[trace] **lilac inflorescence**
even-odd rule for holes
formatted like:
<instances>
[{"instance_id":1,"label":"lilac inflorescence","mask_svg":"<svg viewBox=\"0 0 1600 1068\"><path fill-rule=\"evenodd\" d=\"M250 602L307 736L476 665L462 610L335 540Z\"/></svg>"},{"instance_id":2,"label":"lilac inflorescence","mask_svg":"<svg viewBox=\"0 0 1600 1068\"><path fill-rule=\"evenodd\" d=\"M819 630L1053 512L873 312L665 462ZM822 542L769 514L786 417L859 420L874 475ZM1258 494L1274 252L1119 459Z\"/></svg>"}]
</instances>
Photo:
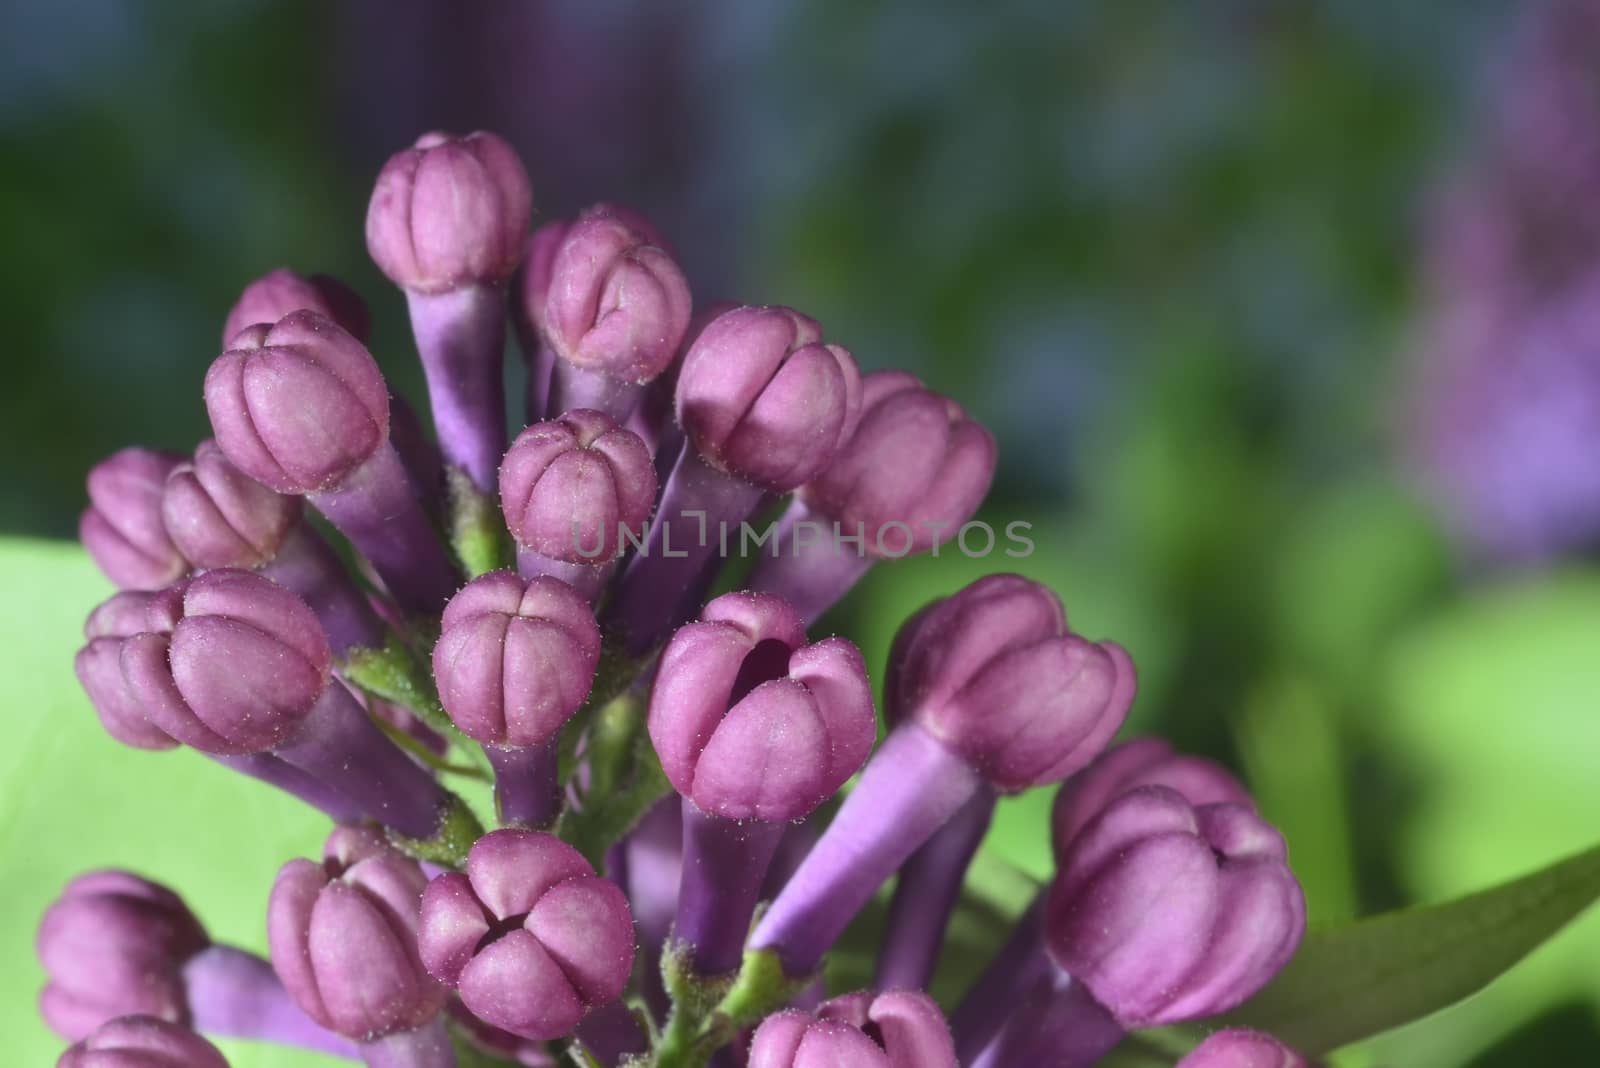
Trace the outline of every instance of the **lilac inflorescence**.
<instances>
[{"instance_id":1,"label":"lilac inflorescence","mask_svg":"<svg viewBox=\"0 0 1600 1068\"><path fill-rule=\"evenodd\" d=\"M958 404L901 371L866 376L813 318L788 308L695 301L670 243L646 218L609 203L532 230L532 186L509 144L483 133L425 136L386 164L370 203L367 243L382 272L405 292L437 437L425 435L369 350L366 305L338 280L279 269L248 285L230 312L202 394L214 434L188 458L132 448L91 471L83 543L118 591L90 614L75 669L98 718L116 741L149 751L188 747L319 809L334 824L320 860L288 859L271 888L264 926L270 959L212 940L177 893L129 872L92 872L70 883L40 923L41 1014L72 1046L62 1066L223 1066L210 1037L255 1039L406 1068L574 1063L609 1068L930 1068L1092 1065L1130 1030L1227 1012L1274 977L1299 945L1305 907L1282 841L1227 770L1147 738L1112 746L1136 695L1134 662L1123 646L1079 634L1052 590L1019 575L991 575L930 604L906 622L882 666L845 638L807 632L884 553L883 530L910 531L907 552L933 552L978 513L995 471L995 439ZM939 953L998 798L1062 784L1051 827L1038 827L1061 869L976 983ZM787 499L779 529L819 523L861 530L852 555L845 540L736 569L717 533ZM875 892L900 875L876 974L825 992L822 967ZM1183 1063L1300 1063L1269 1036L1229 1030ZM505 427L507 325L528 368L526 429ZM936 973L972 988L951 1016L926 992ZM869 672L882 668L881 716ZM315 515L349 543L342 553Z\"/></svg>"}]
</instances>

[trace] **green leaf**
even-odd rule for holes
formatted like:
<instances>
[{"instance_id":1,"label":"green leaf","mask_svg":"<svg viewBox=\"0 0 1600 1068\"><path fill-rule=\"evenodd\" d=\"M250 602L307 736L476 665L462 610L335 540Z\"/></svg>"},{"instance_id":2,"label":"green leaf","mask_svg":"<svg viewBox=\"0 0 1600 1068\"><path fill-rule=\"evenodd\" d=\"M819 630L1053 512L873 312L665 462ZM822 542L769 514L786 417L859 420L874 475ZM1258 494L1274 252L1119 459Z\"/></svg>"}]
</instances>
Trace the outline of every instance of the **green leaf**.
<instances>
[{"instance_id":1,"label":"green leaf","mask_svg":"<svg viewBox=\"0 0 1600 1068\"><path fill-rule=\"evenodd\" d=\"M1229 1021L1272 1032L1307 1055L1319 1055L1416 1020L1453 1004L1487 986L1600 897L1600 850L1599 846L1524 877L1447 903L1392 912L1311 934L1290 966L1276 980Z\"/></svg>"}]
</instances>

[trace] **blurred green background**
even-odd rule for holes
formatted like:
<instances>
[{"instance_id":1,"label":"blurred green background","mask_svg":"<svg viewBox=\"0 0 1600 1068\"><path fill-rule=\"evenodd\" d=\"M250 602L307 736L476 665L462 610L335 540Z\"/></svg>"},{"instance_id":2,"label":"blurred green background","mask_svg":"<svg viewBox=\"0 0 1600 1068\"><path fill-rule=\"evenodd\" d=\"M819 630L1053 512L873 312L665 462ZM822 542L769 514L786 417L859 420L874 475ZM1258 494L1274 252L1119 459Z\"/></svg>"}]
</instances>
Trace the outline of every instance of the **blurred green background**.
<instances>
[{"instance_id":1,"label":"blurred green background","mask_svg":"<svg viewBox=\"0 0 1600 1068\"><path fill-rule=\"evenodd\" d=\"M368 185L384 157L429 127L498 129L524 150L543 215L615 198L650 212L684 256L698 297L788 302L813 314L868 367L907 366L958 398L1001 436L1002 469L988 518L1033 522L1038 551L1018 568L1060 590L1077 628L1127 644L1142 667L1136 725L1238 767L1287 835L1317 924L1467 891L1531 869L1600 837L1600 569L1579 555L1507 570L1480 566L1452 544L1397 460L1406 420L1407 342L1419 306L1418 227L1429 191L1481 121L1484 77L1513 31L1513 5L1482 2L1004 2L978 6L885 0L508 3L23 0L0 11L0 262L6 384L0 391L0 580L9 744L0 748L0 949L13 964L0 984L0 1022L20 1063L46 1064L59 1046L34 1019L33 925L67 877L90 866L131 866L182 888L217 937L260 948L264 900L278 863L318 848L319 821L190 755L123 751L102 734L70 676L82 618L110 589L70 543L90 463L128 442L187 450L206 431L199 386L227 309L243 284L278 264L347 276L375 307L375 352L396 386L419 397L400 300L366 260L361 229ZM1600 1047L1600 915L1590 915L1474 1001L1351 1053L1348 1062L1432 1066L1586 1063ZM949 553L878 568L827 623L859 639L877 671L897 623L918 604L1002 565ZM1040 877L1048 871L1043 794L1007 803L990 848ZM314 1063L235 1046L236 1066Z\"/></svg>"}]
</instances>

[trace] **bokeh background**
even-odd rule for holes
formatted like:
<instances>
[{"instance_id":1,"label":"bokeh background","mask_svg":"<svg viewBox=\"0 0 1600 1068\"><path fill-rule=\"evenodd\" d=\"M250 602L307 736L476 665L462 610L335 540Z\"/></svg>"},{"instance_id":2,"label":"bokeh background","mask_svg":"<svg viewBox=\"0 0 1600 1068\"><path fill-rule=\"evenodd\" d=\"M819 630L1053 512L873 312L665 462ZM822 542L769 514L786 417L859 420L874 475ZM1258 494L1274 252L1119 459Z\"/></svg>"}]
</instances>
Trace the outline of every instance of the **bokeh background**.
<instances>
[{"instance_id":1,"label":"bokeh background","mask_svg":"<svg viewBox=\"0 0 1600 1068\"><path fill-rule=\"evenodd\" d=\"M1533 869L1600 837L1600 289L1600 12L1596 2L1270 0L930 3L920 0L553 2L23 0L0 8L0 362L0 639L6 742L0 746L0 1023L16 1063L48 1064L58 1046L33 1019L32 925L72 872L127 865L181 886L219 939L260 947L264 900L278 863L317 848L317 821L188 755L121 751L100 732L69 674L83 615L108 589L71 543L88 464L128 442L187 450L206 431L199 386L227 309L244 283L278 265L342 274L364 291L379 319L373 349L399 389L418 386L400 300L366 259L361 229L369 183L386 156L429 127L497 129L522 149L546 217L610 198L649 212L683 255L698 297L790 303L814 315L869 368L907 366L964 402L1001 437L1003 466L988 518L1034 523L1037 553L1012 565L1060 590L1079 629L1123 640L1142 665L1136 724L1239 767L1288 837L1317 923L1455 895ZM1600 1047L1600 916L1589 915L1476 1000L1345 1055L1340 1063L1432 1066L1588 1063ZM827 623L859 639L877 668L899 619L996 564L948 554L878 568ZM1008 804L989 848L1026 872L1047 873L1043 796ZM236 1065L313 1064L236 1045Z\"/></svg>"}]
</instances>

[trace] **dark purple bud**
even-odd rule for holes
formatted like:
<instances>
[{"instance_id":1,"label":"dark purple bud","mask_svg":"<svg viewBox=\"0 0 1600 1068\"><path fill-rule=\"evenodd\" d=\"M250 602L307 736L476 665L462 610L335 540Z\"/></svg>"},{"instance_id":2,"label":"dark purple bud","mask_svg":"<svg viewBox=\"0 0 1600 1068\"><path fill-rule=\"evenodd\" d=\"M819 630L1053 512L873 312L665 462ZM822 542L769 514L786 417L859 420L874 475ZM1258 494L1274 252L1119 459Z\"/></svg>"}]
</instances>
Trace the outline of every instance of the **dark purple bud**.
<instances>
[{"instance_id":1,"label":"dark purple bud","mask_svg":"<svg viewBox=\"0 0 1600 1068\"><path fill-rule=\"evenodd\" d=\"M678 382L677 413L687 438L699 454L714 467L747 482L777 492L788 492L823 473L853 429L859 416L861 381L854 358L841 347L822 343L820 328L814 321L790 309L778 307L742 307L717 317L705 327L685 355Z\"/></svg>"},{"instance_id":2,"label":"dark purple bud","mask_svg":"<svg viewBox=\"0 0 1600 1068\"><path fill-rule=\"evenodd\" d=\"M314 312L334 322L364 344L369 336L370 315L364 302L356 292L338 279L325 275L303 276L288 268L279 268L249 284L231 310L224 326L222 340L224 348L244 329L255 324L273 324L294 312L304 310Z\"/></svg>"},{"instance_id":3,"label":"dark purple bud","mask_svg":"<svg viewBox=\"0 0 1600 1068\"><path fill-rule=\"evenodd\" d=\"M442 703L456 726L484 745L535 746L551 740L588 697L598 661L601 637L587 602L562 581L541 577L526 582L510 572L498 571L483 575L466 585L446 606L432 660Z\"/></svg>"},{"instance_id":4,"label":"dark purple bud","mask_svg":"<svg viewBox=\"0 0 1600 1068\"><path fill-rule=\"evenodd\" d=\"M1091 642L1069 631L1060 600L1044 586L1015 575L993 575L923 609L902 627L891 652L885 690L886 712L892 722L912 721L966 760L1000 792L1014 792L1061 780L1091 762L1120 727L1133 700L1136 679L1130 657L1113 642Z\"/></svg>"},{"instance_id":5,"label":"dark purple bud","mask_svg":"<svg viewBox=\"0 0 1600 1068\"><path fill-rule=\"evenodd\" d=\"M872 749L876 726L870 688L859 649L845 639L831 638L807 646L803 622L786 603L766 595L737 592L719 597L706 606L700 621L678 629L663 652L649 707L649 732L669 781L702 811L730 820L790 821L807 816L857 771Z\"/></svg>"},{"instance_id":6,"label":"dark purple bud","mask_svg":"<svg viewBox=\"0 0 1600 1068\"><path fill-rule=\"evenodd\" d=\"M851 993L824 1003L815 1015L792 1011L771 1016L755 1031L747 1068L956 1068L957 1060L948 1026L936 1003L921 991L894 991L876 995L866 992Z\"/></svg>"},{"instance_id":7,"label":"dark purple bud","mask_svg":"<svg viewBox=\"0 0 1600 1068\"><path fill-rule=\"evenodd\" d=\"M1228 1029L1211 1035L1178 1063L1177 1068L1305 1068L1306 1062L1296 1053L1269 1035L1244 1029Z\"/></svg>"},{"instance_id":8,"label":"dark purple bud","mask_svg":"<svg viewBox=\"0 0 1600 1068\"><path fill-rule=\"evenodd\" d=\"M1175 791L1193 806L1229 803L1254 808L1254 801L1241 783L1222 766L1203 758L1174 752L1165 740L1149 737L1131 740L1106 751L1066 782L1056 796L1052 816L1052 837L1058 859L1081 830L1112 801L1131 790L1146 786L1161 786Z\"/></svg>"},{"instance_id":9,"label":"dark purple bud","mask_svg":"<svg viewBox=\"0 0 1600 1068\"><path fill-rule=\"evenodd\" d=\"M487 1023L532 1041L552 1040L570 1034L588 1012L619 997L628 981L634 958L634 932L626 898L614 884L599 877L578 852L553 836L533 831L499 830L482 837L469 851L465 873L447 873L431 881L423 898L419 945L422 958L433 975L456 989L467 1008Z\"/></svg>"},{"instance_id":10,"label":"dark purple bud","mask_svg":"<svg viewBox=\"0 0 1600 1068\"><path fill-rule=\"evenodd\" d=\"M168 476L161 503L161 513L169 537L191 564L198 568L256 568L272 560L302 519L302 498L283 495L244 474L228 460L214 441L206 440L197 447L192 461L178 465Z\"/></svg>"},{"instance_id":11,"label":"dark purple bud","mask_svg":"<svg viewBox=\"0 0 1600 1068\"><path fill-rule=\"evenodd\" d=\"M144 629L123 639L120 660L128 691L143 709L150 725L181 742L207 753L233 755L269 751L296 733L329 683L332 652L315 616L302 600L261 576L246 571L223 569L202 574L149 599Z\"/></svg>"},{"instance_id":12,"label":"dark purple bud","mask_svg":"<svg viewBox=\"0 0 1600 1068\"><path fill-rule=\"evenodd\" d=\"M642 384L660 375L675 357L689 324L693 304L686 279L670 254L656 244L651 231L634 226L628 216L599 205L578 218L565 232L543 279L543 269L529 273L546 287L543 323L546 337L559 358L578 367L596 371L623 382Z\"/></svg>"},{"instance_id":13,"label":"dark purple bud","mask_svg":"<svg viewBox=\"0 0 1600 1068\"><path fill-rule=\"evenodd\" d=\"M579 408L550 421L530 425L516 438L501 464L499 479L502 510L508 527L519 545L554 560L596 566L615 560L626 548L622 530L630 530L641 541L654 503L657 485L653 460L644 442L603 413Z\"/></svg>"},{"instance_id":14,"label":"dark purple bud","mask_svg":"<svg viewBox=\"0 0 1600 1068\"><path fill-rule=\"evenodd\" d=\"M1263 987L1290 959L1304 932L1305 906L1302 891L1289 869L1283 837L1245 806L1230 804L1193 806L1174 790L1150 785L1122 795L1081 831L1065 853L1046 908L1047 947L1053 958L1127 1029L1163 1025L1220 1014L1234 1008Z\"/></svg>"},{"instance_id":15,"label":"dark purple bud","mask_svg":"<svg viewBox=\"0 0 1600 1068\"><path fill-rule=\"evenodd\" d=\"M44 914L36 940L37 954L48 981L40 997L40 1012L51 1029L69 1040L79 1040L112 1018L137 1014L155 1016L175 1022L187 1022L189 1013L182 974L183 963L210 945L206 932L181 899L169 889L124 871L97 871L76 877Z\"/></svg>"},{"instance_id":16,"label":"dark purple bud","mask_svg":"<svg viewBox=\"0 0 1600 1068\"><path fill-rule=\"evenodd\" d=\"M273 967L296 1004L322 1027L362 1042L421 1027L440 1011L449 993L425 972L416 947L419 904L428 880L418 864L390 848L376 830L344 827L335 829L325 846L323 863L294 859L280 870L268 904L268 939Z\"/></svg>"},{"instance_id":17,"label":"dark purple bud","mask_svg":"<svg viewBox=\"0 0 1600 1068\"><path fill-rule=\"evenodd\" d=\"M182 460L181 456L139 448L129 448L117 452L91 469L86 482L91 506L80 517L79 538L102 572L119 587L130 589L157 589L179 579L190 567L166 531L161 516L162 493L167 476Z\"/></svg>"},{"instance_id":18,"label":"dark purple bud","mask_svg":"<svg viewBox=\"0 0 1600 1068\"><path fill-rule=\"evenodd\" d=\"M468 284L505 281L521 261L532 210L532 188L526 172L514 149L494 133L477 132L461 137L435 132L420 137L413 147L393 155L380 172L368 209L366 228L368 251L381 270L397 285L417 292L443 292Z\"/></svg>"},{"instance_id":19,"label":"dark purple bud","mask_svg":"<svg viewBox=\"0 0 1600 1068\"><path fill-rule=\"evenodd\" d=\"M389 419L388 390L375 362L362 344L332 321L313 312L299 310L269 327L262 323L245 329L212 365L205 379L205 401L218 445L232 463L250 477L284 494L308 494L331 489L378 452L387 442Z\"/></svg>"},{"instance_id":20,"label":"dark purple bud","mask_svg":"<svg viewBox=\"0 0 1600 1068\"><path fill-rule=\"evenodd\" d=\"M228 1068L227 1062L215 1046L186 1027L147 1015L130 1015L110 1021L64 1052L57 1063L57 1068Z\"/></svg>"},{"instance_id":21,"label":"dark purple bud","mask_svg":"<svg viewBox=\"0 0 1600 1068\"><path fill-rule=\"evenodd\" d=\"M801 490L800 497L824 515L835 518L848 533L864 528L866 553L924 553L950 540L978 509L993 480L997 449L993 437L954 401L926 389L913 375L891 370L863 378L860 423L831 465Z\"/></svg>"}]
</instances>

